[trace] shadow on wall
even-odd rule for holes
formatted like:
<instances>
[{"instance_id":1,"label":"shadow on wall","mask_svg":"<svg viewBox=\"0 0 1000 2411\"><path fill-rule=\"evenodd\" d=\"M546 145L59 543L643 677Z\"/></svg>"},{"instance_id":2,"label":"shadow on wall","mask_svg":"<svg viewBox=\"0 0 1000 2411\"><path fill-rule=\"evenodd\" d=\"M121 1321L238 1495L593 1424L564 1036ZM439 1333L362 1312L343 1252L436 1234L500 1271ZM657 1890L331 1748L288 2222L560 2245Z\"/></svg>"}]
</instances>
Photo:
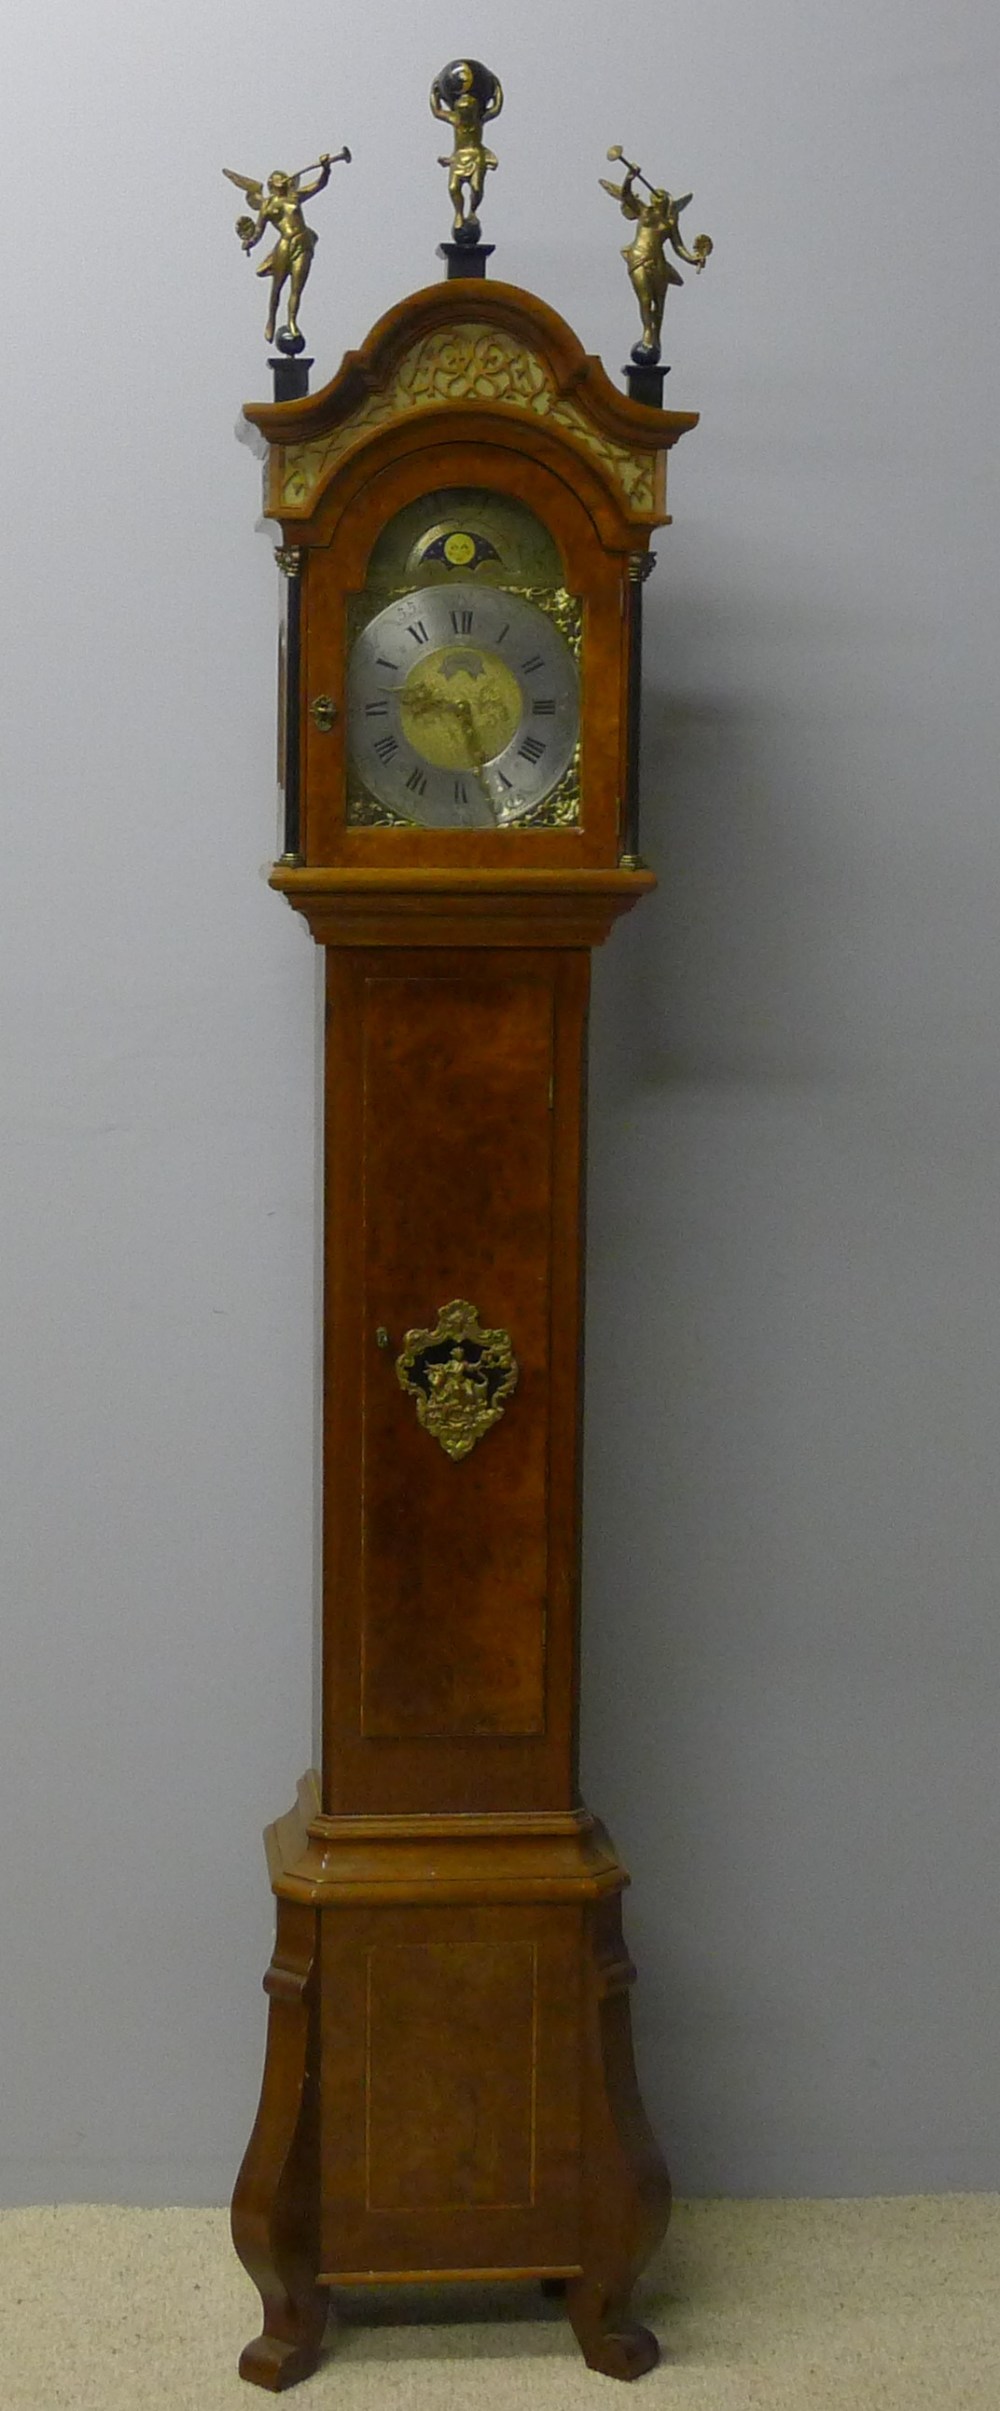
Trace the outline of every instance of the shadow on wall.
<instances>
[{"instance_id":1,"label":"shadow on wall","mask_svg":"<svg viewBox=\"0 0 1000 2411\"><path fill-rule=\"evenodd\" d=\"M661 884L596 957L592 1045L582 1751L583 1793L613 1829L635 1880L627 1927L641 1975L636 2004L645 2091L682 2191L845 2192L969 2188L995 2183L995 2065L977 2004L996 1995L994 1703L1000 1672L995 1573L1000 1537L995 1471L1000 1314L995 1278L1000 1122L995 1079L1000 980L993 926L999 832L983 806L985 762L908 653L905 610L878 623L817 604L810 627L771 603L745 678L707 684L706 664L734 661L735 614L700 605L672 647L668 699L651 642L644 723L644 846ZM784 645L799 665L784 687L772 656Z\"/></svg>"},{"instance_id":2,"label":"shadow on wall","mask_svg":"<svg viewBox=\"0 0 1000 2411\"><path fill-rule=\"evenodd\" d=\"M625 922L595 966L595 1086L606 1050L613 1053L614 1092L672 1081L799 1082L918 1071L929 1046L966 1045L981 1012L983 971L994 962L985 880L996 880L995 771L959 710L959 695L942 693L939 651L923 620L905 606L842 605L835 597L754 595L742 562L742 591L730 601L687 595L683 627L649 610L643 712L642 849L661 882L655 897ZM991 1018L1000 1020L995 971Z\"/></svg>"},{"instance_id":3,"label":"shadow on wall","mask_svg":"<svg viewBox=\"0 0 1000 2411\"><path fill-rule=\"evenodd\" d=\"M798 1080L836 1069L842 1061L842 1034L836 1014L831 1025L830 965L852 916L852 884L865 875L826 800L836 777L836 732L765 698L704 691L664 693L651 683L644 706L643 850L660 880L657 895L623 926L629 959L618 945L601 982L600 1005L613 1030L619 1076L629 1066L637 1086L674 1081Z\"/></svg>"}]
</instances>

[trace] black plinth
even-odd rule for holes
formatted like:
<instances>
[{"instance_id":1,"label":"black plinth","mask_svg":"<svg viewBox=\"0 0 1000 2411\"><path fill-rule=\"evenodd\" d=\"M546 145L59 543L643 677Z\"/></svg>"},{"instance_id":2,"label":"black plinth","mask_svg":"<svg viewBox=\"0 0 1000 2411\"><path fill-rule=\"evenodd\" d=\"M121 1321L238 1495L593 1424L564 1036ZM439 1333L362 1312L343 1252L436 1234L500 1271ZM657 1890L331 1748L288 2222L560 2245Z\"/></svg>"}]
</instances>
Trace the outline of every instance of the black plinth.
<instances>
[{"instance_id":1,"label":"black plinth","mask_svg":"<svg viewBox=\"0 0 1000 2411\"><path fill-rule=\"evenodd\" d=\"M283 355L270 357L268 363L274 377L274 401L283 402L300 398L309 392L309 373L315 362L312 358Z\"/></svg>"},{"instance_id":2,"label":"black plinth","mask_svg":"<svg viewBox=\"0 0 1000 2411\"><path fill-rule=\"evenodd\" d=\"M637 363L630 360L624 370L629 398L659 409L663 408L663 383L670 366L650 363Z\"/></svg>"},{"instance_id":3,"label":"black plinth","mask_svg":"<svg viewBox=\"0 0 1000 2411\"><path fill-rule=\"evenodd\" d=\"M466 278L484 278L486 271L486 262L495 249L495 245L482 243L466 244L451 242L439 244L437 255L446 261L446 276L448 280Z\"/></svg>"}]
</instances>

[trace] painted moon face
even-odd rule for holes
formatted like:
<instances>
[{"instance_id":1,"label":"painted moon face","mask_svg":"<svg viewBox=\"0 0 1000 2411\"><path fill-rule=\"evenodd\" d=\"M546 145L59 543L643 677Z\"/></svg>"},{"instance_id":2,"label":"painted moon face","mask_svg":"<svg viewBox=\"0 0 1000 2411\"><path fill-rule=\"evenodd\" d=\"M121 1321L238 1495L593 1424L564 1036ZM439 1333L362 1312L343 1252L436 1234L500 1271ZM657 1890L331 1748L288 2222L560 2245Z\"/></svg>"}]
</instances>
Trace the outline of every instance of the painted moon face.
<instances>
[{"instance_id":1,"label":"painted moon face","mask_svg":"<svg viewBox=\"0 0 1000 2411\"><path fill-rule=\"evenodd\" d=\"M444 556L450 567L466 567L476 559L477 548L476 539L463 531L455 531L443 539L442 546Z\"/></svg>"},{"instance_id":2,"label":"painted moon face","mask_svg":"<svg viewBox=\"0 0 1000 2411\"><path fill-rule=\"evenodd\" d=\"M476 570L484 560L499 560L500 556L495 545L481 532L466 528L453 528L444 532L438 531L422 546L419 557L421 565L440 563L455 571Z\"/></svg>"}]
</instances>

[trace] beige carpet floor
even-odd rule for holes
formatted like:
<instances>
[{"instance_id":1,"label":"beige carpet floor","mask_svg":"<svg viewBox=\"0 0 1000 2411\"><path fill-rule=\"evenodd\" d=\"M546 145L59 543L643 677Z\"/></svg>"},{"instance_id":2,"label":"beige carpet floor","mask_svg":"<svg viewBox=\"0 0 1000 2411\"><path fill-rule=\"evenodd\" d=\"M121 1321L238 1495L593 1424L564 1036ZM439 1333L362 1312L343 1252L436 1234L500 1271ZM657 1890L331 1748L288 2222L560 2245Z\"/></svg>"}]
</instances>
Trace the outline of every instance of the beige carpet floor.
<instances>
[{"instance_id":1,"label":"beige carpet floor","mask_svg":"<svg viewBox=\"0 0 1000 2411\"><path fill-rule=\"evenodd\" d=\"M842 2202L703 2202L679 2205L666 2246L636 2301L663 2344L663 2362L628 2398L644 2411L924 2411L1000 2411L1000 2195ZM266 2398L234 2375L239 2347L256 2328L257 2299L232 2255L224 2212L72 2207L0 2212L0 2401L4 2411L242 2411ZM585 2370L558 2303L542 2302L533 2289L500 2290L475 2298L461 2288L431 2297L417 2289L377 2301L349 2298L320 2370L294 2397L309 2411L564 2411L626 2399L612 2383Z\"/></svg>"}]
</instances>

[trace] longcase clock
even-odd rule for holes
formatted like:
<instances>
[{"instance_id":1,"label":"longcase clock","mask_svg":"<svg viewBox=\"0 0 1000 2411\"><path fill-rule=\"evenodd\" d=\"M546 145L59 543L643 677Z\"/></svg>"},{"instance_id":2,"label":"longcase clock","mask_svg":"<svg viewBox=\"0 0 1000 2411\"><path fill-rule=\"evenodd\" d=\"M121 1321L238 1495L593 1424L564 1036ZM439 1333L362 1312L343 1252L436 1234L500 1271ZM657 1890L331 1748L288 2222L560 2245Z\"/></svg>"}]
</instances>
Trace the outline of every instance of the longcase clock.
<instances>
[{"instance_id":1,"label":"longcase clock","mask_svg":"<svg viewBox=\"0 0 1000 2411\"><path fill-rule=\"evenodd\" d=\"M267 510L280 527L285 593L285 851L271 876L326 955L323 1763L266 1838L278 1917L262 2100L232 2207L235 2243L264 2300L263 2332L242 2353L243 2376L277 2390L314 2368L335 2290L423 2280L532 2279L559 2291L590 2366L631 2379L655 2362L656 2341L628 2315L633 2279L667 2222L669 2182L635 2089L620 1901L627 1877L607 1835L581 1802L577 1777L583 1096L590 951L654 884L636 848L638 617L651 531L665 520L665 452L695 420L623 397L551 309L518 288L457 274L397 306L318 394L247 410L266 447Z\"/></svg>"}]
</instances>

